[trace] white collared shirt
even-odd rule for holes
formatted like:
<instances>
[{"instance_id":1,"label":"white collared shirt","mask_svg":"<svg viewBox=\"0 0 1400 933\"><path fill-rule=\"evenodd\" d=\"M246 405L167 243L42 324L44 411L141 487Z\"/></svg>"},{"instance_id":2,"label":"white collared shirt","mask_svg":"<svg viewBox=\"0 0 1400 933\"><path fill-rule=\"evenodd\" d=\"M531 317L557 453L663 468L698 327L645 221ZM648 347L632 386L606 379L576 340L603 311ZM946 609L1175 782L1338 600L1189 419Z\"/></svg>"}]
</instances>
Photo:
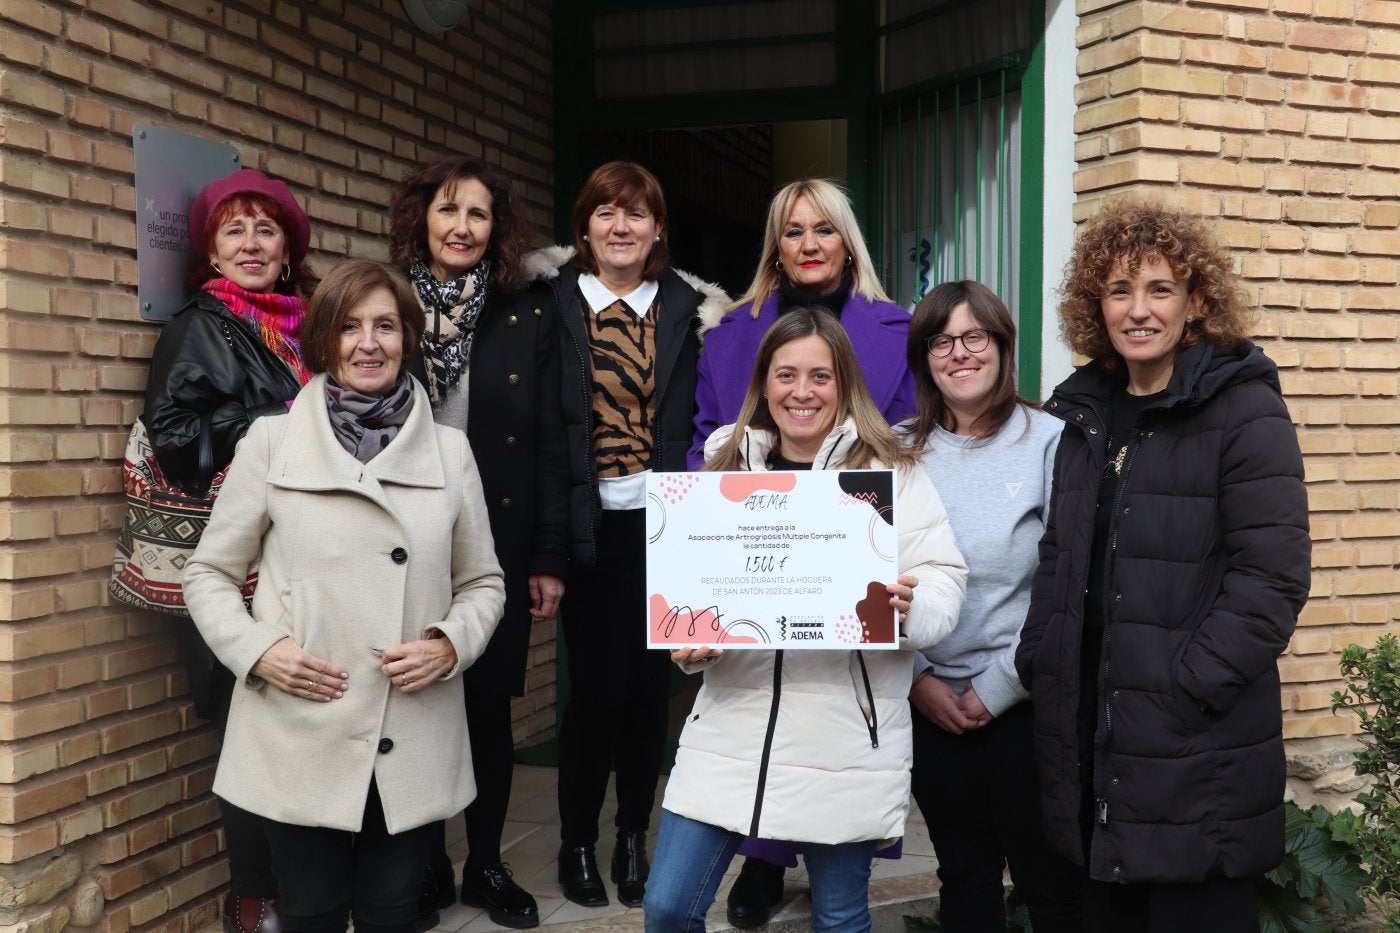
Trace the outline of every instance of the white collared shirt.
<instances>
[{"instance_id":1,"label":"white collared shirt","mask_svg":"<svg viewBox=\"0 0 1400 933\"><path fill-rule=\"evenodd\" d=\"M620 300L638 317L645 317L654 301L659 290L659 283L653 280L643 280L641 284L628 295L618 296L601 283L595 275L584 273L578 277L578 286L590 309L596 314Z\"/></svg>"}]
</instances>

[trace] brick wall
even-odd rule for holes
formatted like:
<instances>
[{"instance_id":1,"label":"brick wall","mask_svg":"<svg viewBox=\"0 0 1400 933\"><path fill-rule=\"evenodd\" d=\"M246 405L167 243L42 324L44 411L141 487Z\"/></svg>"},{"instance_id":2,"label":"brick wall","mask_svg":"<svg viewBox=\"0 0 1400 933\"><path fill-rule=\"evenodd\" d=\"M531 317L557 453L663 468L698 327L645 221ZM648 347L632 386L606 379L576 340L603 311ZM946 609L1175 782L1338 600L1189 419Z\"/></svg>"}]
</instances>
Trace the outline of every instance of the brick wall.
<instances>
[{"instance_id":1,"label":"brick wall","mask_svg":"<svg viewBox=\"0 0 1400 933\"><path fill-rule=\"evenodd\" d=\"M234 144L248 165L286 178L312 216L314 264L321 273L343 254L387 259L385 208L395 182L411 164L449 150L483 156L513 174L541 229L547 231L553 199L550 23L548 0L471 0L469 22L438 38L414 30L397 0L320 0L316 3L98 0L0 0L0 914L5 929L52 933L65 926L186 930L209 924L215 916L214 892L226 879L210 786L218 738L192 714L169 622L113 606L104 591L121 514L119 467L126 431L137 413L157 326L142 321L137 310L132 128L138 120ZM553 628L537 625L530 695L521 701L517 739L552 728Z\"/></svg>"},{"instance_id":2,"label":"brick wall","mask_svg":"<svg viewBox=\"0 0 1400 933\"><path fill-rule=\"evenodd\" d=\"M1349 643L1371 644L1381 632L1400 632L1400 482L1400 379L1400 287L1400 4L1389 0L1230 0L1178 3L1079 1L1075 192L1077 219L1088 216L1103 198L1126 190L1149 191L1213 218L1262 314L1256 337L1277 364L1305 457L1314 547L1312 595L1289 649L1280 661L1285 735L1299 751L1309 739L1355 733L1355 719L1331 714L1331 692L1339 686L1338 651Z\"/></svg>"}]
</instances>

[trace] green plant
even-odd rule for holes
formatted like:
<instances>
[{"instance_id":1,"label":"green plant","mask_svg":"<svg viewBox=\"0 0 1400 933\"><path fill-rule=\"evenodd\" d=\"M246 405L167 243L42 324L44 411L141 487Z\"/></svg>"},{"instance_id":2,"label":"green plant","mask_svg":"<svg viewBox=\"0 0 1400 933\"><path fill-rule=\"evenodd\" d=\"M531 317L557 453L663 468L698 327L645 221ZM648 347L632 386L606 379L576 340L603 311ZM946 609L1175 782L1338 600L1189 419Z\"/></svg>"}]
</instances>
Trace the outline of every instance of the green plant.
<instances>
[{"instance_id":1,"label":"green plant","mask_svg":"<svg viewBox=\"0 0 1400 933\"><path fill-rule=\"evenodd\" d=\"M1393 634L1380 636L1373 650L1351 645L1343 649L1340 668L1348 685L1333 695L1333 710L1346 709L1357 716L1365 733L1355 757L1355 772L1372 779L1373 784L1354 799L1362 806L1364 819L1357 831L1357 845L1369 879L1363 891L1384 911L1388 933L1400 932L1400 643Z\"/></svg>"},{"instance_id":2,"label":"green plant","mask_svg":"<svg viewBox=\"0 0 1400 933\"><path fill-rule=\"evenodd\" d=\"M1266 874L1258 889L1261 933L1332 933L1332 924L1314 902L1324 897L1333 912L1352 917L1364 910L1364 904L1358 892L1367 879L1359 864L1355 835L1361 822L1349 810L1334 814L1319 805L1305 811L1288 801L1285 805L1285 854L1281 865Z\"/></svg>"}]
</instances>

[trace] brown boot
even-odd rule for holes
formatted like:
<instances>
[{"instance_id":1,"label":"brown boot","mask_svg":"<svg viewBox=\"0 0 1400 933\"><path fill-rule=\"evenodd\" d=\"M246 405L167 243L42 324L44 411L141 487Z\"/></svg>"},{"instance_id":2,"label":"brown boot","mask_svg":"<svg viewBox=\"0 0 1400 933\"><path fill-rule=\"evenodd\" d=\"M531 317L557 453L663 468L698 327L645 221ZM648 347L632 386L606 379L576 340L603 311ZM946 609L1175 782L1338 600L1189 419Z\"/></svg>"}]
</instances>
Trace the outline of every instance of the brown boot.
<instances>
[{"instance_id":1,"label":"brown boot","mask_svg":"<svg viewBox=\"0 0 1400 933\"><path fill-rule=\"evenodd\" d=\"M237 895L230 890L223 902L222 920L224 933L282 933L282 924L278 900Z\"/></svg>"}]
</instances>

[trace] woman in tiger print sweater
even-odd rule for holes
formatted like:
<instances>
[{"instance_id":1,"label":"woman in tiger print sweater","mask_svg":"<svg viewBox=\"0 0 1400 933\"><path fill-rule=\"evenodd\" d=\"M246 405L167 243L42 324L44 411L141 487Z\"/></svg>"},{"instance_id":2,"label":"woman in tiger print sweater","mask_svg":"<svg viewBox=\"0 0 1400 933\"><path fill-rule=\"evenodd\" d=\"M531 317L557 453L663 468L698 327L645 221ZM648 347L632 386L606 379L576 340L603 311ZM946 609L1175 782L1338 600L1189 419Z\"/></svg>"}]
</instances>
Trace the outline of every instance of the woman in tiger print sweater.
<instances>
[{"instance_id":1,"label":"woman in tiger print sweater","mask_svg":"<svg viewBox=\"0 0 1400 933\"><path fill-rule=\"evenodd\" d=\"M595 856L599 817L610 770L617 770L617 843L610 868L620 901L631 907L640 905L648 871L645 841L661 766L666 729L669 659L665 651L647 651L644 639L645 527L646 471L685 471L693 415L701 319L717 320L729 303L721 289L673 270L668 264L666 203L659 183L651 173L636 163L610 162L593 171L573 207L576 253L552 281L562 322L562 401L573 481L571 509L573 565L561 608L571 689L559 737L560 882L568 899L588 907L608 904Z\"/></svg>"}]
</instances>

